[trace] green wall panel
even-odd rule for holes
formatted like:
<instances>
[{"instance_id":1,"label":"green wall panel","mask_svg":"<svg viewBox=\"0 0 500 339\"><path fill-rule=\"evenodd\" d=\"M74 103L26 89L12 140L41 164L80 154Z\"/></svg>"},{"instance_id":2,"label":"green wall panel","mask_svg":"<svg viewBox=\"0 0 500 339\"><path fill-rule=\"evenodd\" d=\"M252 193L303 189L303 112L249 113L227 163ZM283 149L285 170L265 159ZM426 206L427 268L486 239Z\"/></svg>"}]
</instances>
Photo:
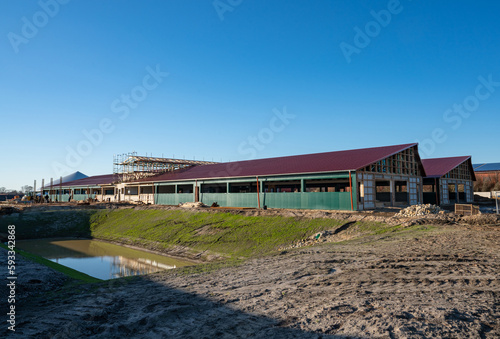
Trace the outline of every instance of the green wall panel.
<instances>
[{"instance_id":1,"label":"green wall panel","mask_svg":"<svg viewBox=\"0 0 500 339\"><path fill-rule=\"evenodd\" d=\"M201 193L200 196L200 201L208 206L212 205L213 202L217 202L219 206L228 207L258 207L257 197L257 193Z\"/></svg>"},{"instance_id":2,"label":"green wall panel","mask_svg":"<svg viewBox=\"0 0 500 339\"><path fill-rule=\"evenodd\" d=\"M257 208L258 206L258 200L257 193L229 193L231 205L228 206L241 207L248 207ZM261 202L261 208L263 205L261 200ZM261 193L261 197L262 199L262 195Z\"/></svg>"},{"instance_id":3,"label":"green wall panel","mask_svg":"<svg viewBox=\"0 0 500 339\"><path fill-rule=\"evenodd\" d=\"M177 205L180 203L190 202L194 202L194 193L183 193L181 194L155 194L155 204L166 205Z\"/></svg>"},{"instance_id":4,"label":"green wall panel","mask_svg":"<svg viewBox=\"0 0 500 339\"><path fill-rule=\"evenodd\" d=\"M77 201L81 200L85 200L89 197L95 198L95 194L90 195L90 196L86 194L74 194L72 200Z\"/></svg>"},{"instance_id":5,"label":"green wall panel","mask_svg":"<svg viewBox=\"0 0 500 339\"><path fill-rule=\"evenodd\" d=\"M223 207L232 206L228 198L229 194L223 193L200 193L200 201L205 204L211 207L212 203L217 202L219 206L225 206Z\"/></svg>"},{"instance_id":6,"label":"green wall panel","mask_svg":"<svg viewBox=\"0 0 500 339\"><path fill-rule=\"evenodd\" d=\"M306 209L329 209L336 210L340 209L349 210L351 209L350 200L350 193L346 192L308 192L304 193L261 193L262 205L266 205L270 208L283 208Z\"/></svg>"},{"instance_id":7,"label":"green wall panel","mask_svg":"<svg viewBox=\"0 0 500 339\"><path fill-rule=\"evenodd\" d=\"M60 196L57 194L52 194L48 196L51 198L51 201L55 202L57 198L58 202L67 202L69 197L69 195L68 194L64 194Z\"/></svg>"},{"instance_id":8,"label":"green wall panel","mask_svg":"<svg viewBox=\"0 0 500 339\"><path fill-rule=\"evenodd\" d=\"M69 194L64 194L66 195L62 195L60 200L58 201L61 202L67 202L69 198ZM58 198L59 200L59 197Z\"/></svg>"},{"instance_id":9,"label":"green wall panel","mask_svg":"<svg viewBox=\"0 0 500 339\"><path fill-rule=\"evenodd\" d=\"M57 197L58 201L59 202L67 202L69 198L69 194L63 194L60 196L57 194L49 194L50 199L54 202L56 199ZM90 195L84 194L74 194L72 198L72 201L75 201L86 200L89 196ZM89 197L95 198L95 196L97 195L93 194Z\"/></svg>"},{"instance_id":10,"label":"green wall panel","mask_svg":"<svg viewBox=\"0 0 500 339\"><path fill-rule=\"evenodd\" d=\"M351 210L351 194L348 192L297 192L295 193L273 192L271 193L260 193L260 198L261 208L265 205L270 208L314 209L345 210ZM223 207L258 207L257 193L200 193L200 201L209 206L216 202ZM182 202L194 202L194 194L155 194L155 204L172 205L176 205ZM277 180L292 180L326 178L348 178L348 172L317 175L297 176L290 176L262 178L261 182ZM198 185L205 183L221 183L250 181L247 179L227 179L225 180L199 180ZM353 203L353 209L357 210L356 174L352 172L353 193L352 197ZM167 184L180 184L172 182Z\"/></svg>"},{"instance_id":11,"label":"green wall panel","mask_svg":"<svg viewBox=\"0 0 500 339\"><path fill-rule=\"evenodd\" d=\"M261 208L265 205L270 208L314 209L347 210L351 210L350 193L346 192L312 192L308 193L260 193ZM217 202L219 206L226 207L258 207L257 193L204 193L200 195L200 201L209 206L214 202ZM353 200L356 198L353 194Z\"/></svg>"}]
</instances>

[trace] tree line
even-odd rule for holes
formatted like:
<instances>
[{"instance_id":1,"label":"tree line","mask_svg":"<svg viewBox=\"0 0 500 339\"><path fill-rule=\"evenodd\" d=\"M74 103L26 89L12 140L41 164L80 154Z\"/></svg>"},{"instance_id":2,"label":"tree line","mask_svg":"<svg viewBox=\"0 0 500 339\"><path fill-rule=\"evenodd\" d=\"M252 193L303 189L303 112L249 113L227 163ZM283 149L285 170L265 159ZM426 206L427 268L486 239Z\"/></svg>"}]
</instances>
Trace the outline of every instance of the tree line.
<instances>
[{"instance_id":1,"label":"tree line","mask_svg":"<svg viewBox=\"0 0 500 339\"><path fill-rule=\"evenodd\" d=\"M22 186L20 190L5 188L7 187L0 187L0 194L13 194L17 195L26 194L33 191L33 186L25 185L23 186Z\"/></svg>"}]
</instances>

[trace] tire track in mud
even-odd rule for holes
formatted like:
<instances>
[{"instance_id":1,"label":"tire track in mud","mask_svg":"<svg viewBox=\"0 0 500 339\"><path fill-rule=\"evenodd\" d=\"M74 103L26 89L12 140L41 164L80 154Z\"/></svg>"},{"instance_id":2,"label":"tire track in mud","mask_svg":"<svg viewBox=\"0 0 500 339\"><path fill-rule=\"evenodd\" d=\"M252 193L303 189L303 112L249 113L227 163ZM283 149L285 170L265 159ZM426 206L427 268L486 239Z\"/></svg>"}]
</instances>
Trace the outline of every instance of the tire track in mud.
<instances>
[{"instance_id":1,"label":"tire track in mud","mask_svg":"<svg viewBox=\"0 0 500 339\"><path fill-rule=\"evenodd\" d=\"M353 323L344 323L346 318L371 319L372 325L378 323L377 317L384 317L376 310L381 307L363 306L352 306L361 301L369 299L388 304L392 299L408 300L422 309L429 308L426 304L439 304L448 305L452 309L441 309L436 305L419 317L414 316L412 312L398 311L401 306L399 301L393 315L400 322L411 321L421 321L420 328L428 327L424 332L417 330L417 326L403 326L381 333L374 331L360 331L366 335L404 337L412 337L410 332L425 333L432 337L461 336L456 333L494 337L499 333L498 318L498 301L500 289L499 278L498 252L493 247L485 251L478 250L477 242L463 248L455 245L465 239L459 238L436 250L433 246L421 246L417 252L408 247L403 251L396 249L388 252L400 251L400 253L384 253L377 256L376 251L326 251L320 254L312 250L301 250L299 254L290 252L290 258L300 255L308 255L310 259L307 266L303 265L293 272L282 272L283 279L271 279L272 283L284 295L276 297L284 311L279 312L277 306L270 312L274 314L281 313L282 324L321 331L328 334L337 333L348 333L342 330ZM300 320L299 312L294 312L294 305L300 304L306 297L309 304L323 305L343 301L349 306L350 312L342 311L339 304L317 312L319 316L311 316L323 325L315 326L313 321ZM257 304L247 300L246 304L252 304L249 310L254 311L258 306L272 308L262 302L266 295L262 293L254 297L261 300ZM461 308L472 308L472 315L459 317L448 316ZM486 319L474 315L480 314L484 305L489 308ZM479 301L480 305L466 305L471 297ZM427 294L433 296L427 300L422 301ZM422 325L430 318L431 325ZM493 238L491 243L498 244ZM344 320L334 322L336 318ZM335 259L327 258L334 255ZM267 296L272 297L271 291ZM448 252L453 254L438 253Z\"/></svg>"}]
</instances>

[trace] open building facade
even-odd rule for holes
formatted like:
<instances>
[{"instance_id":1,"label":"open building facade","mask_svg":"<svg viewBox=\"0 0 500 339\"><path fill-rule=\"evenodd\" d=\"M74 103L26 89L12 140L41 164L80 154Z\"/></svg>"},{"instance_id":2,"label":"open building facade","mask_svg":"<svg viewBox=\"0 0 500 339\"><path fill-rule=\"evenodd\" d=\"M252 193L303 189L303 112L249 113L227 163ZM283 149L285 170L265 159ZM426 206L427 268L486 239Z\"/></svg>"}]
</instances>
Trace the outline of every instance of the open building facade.
<instances>
[{"instance_id":1,"label":"open building facade","mask_svg":"<svg viewBox=\"0 0 500 339\"><path fill-rule=\"evenodd\" d=\"M424 203L429 203L441 205L447 205L455 203L472 203L474 199L473 182L476 180L470 156L463 156L461 157L452 157L444 158L424 159L423 164L426 172L426 176L423 180L424 186Z\"/></svg>"},{"instance_id":2,"label":"open building facade","mask_svg":"<svg viewBox=\"0 0 500 339\"><path fill-rule=\"evenodd\" d=\"M44 188L44 194L48 194L53 201L82 200L90 198L108 202L133 201L149 204L172 205L188 202L201 202L209 206L215 203L222 207L278 208L340 210L363 210L394 206L404 206L424 203L424 184L427 179L426 169L418 153L418 143L400 145L252 160L223 163L192 162L185 160L139 157L124 160L129 168L130 163L139 160L146 163L152 159L161 163L161 168L144 166L140 174L117 170L114 174L90 177ZM458 179L453 171L457 170L464 186L472 190L473 170L462 170L463 161L448 171L453 178L440 178L440 204L449 201L450 194L446 195L447 186ZM466 192L464 200L468 201L472 195ZM168 166L170 162L179 166ZM465 163L470 164L469 156Z\"/></svg>"}]
</instances>

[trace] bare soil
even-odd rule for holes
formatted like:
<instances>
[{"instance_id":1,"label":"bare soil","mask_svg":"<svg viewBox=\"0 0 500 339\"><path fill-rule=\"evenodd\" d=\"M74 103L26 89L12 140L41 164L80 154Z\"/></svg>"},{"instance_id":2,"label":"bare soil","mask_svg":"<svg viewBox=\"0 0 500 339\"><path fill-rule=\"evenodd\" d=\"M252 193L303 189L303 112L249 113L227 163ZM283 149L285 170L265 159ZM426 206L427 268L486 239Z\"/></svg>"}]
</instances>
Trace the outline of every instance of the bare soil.
<instances>
[{"instance_id":1,"label":"bare soil","mask_svg":"<svg viewBox=\"0 0 500 339\"><path fill-rule=\"evenodd\" d=\"M59 288L65 280L55 273L48 275L29 267L20 266L19 275L25 275L23 293L19 297L16 332L7 331L5 323L0 330L2 336L48 338L76 338L85 337L108 338L130 337L135 338L232 338L236 337L275 338L500 338L500 225L496 222L473 222L478 218L471 218L470 222L459 217L454 222L437 223L435 230L422 234L385 234L337 243L328 241L313 246L283 251L276 255L247 261L239 266L225 267L205 272L191 268L174 270L140 277L107 281L99 284L83 284L71 289ZM29 279L37 279L54 291L31 293Z\"/></svg>"}]
</instances>

